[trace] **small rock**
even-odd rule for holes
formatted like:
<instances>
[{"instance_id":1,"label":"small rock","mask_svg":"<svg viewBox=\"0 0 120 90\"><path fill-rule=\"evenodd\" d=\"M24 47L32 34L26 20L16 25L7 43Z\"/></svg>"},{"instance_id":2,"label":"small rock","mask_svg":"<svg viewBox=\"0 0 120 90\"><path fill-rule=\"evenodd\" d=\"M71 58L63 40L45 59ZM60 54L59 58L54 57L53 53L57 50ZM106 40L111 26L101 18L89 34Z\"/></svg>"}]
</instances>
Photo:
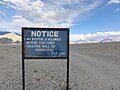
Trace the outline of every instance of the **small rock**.
<instances>
[{"instance_id":1,"label":"small rock","mask_svg":"<svg viewBox=\"0 0 120 90\"><path fill-rule=\"evenodd\" d=\"M35 79L38 81L40 81L40 78Z\"/></svg>"},{"instance_id":2,"label":"small rock","mask_svg":"<svg viewBox=\"0 0 120 90\"><path fill-rule=\"evenodd\" d=\"M35 73L39 72L35 69L34 72Z\"/></svg>"}]
</instances>

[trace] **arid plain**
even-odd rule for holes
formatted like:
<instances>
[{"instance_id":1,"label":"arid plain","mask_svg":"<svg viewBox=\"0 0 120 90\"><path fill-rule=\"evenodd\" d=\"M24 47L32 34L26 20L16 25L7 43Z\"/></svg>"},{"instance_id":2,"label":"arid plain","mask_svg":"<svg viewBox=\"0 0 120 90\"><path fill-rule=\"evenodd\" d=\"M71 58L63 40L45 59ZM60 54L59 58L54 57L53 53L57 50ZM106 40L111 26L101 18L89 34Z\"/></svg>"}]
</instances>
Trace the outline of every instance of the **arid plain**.
<instances>
[{"instance_id":1,"label":"arid plain","mask_svg":"<svg viewBox=\"0 0 120 90\"><path fill-rule=\"evenodd\" d=\"M120 42L111 42L111 43L81 44L76 44L70 45L70 90L120 90ZM26 82L26 90L66 90L66 59L64 60L27 60L26 58L25 62L25 66L26 74L25 72ZM21 46L19 45L0 45L0 90L22 90L22 57Z\"/></svg>"}]
</instances>

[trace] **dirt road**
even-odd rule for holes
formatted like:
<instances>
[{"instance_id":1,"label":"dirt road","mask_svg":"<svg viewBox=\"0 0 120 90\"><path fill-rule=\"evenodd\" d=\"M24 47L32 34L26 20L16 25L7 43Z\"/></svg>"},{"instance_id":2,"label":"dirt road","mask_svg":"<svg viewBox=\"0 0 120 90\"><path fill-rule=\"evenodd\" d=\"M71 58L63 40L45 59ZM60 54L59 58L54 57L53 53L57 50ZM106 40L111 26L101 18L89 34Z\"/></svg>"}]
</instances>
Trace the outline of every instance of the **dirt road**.
<instances>
[{"instance_id":1,"label":"dirt road","mask_svg":"<svg viewBox=\"0 0 120 90\"><path fill-rule=\"evenodd\" d=\"M76 68L76 72L74 72L71 68L71 76L72 78L75 74L76 80L77 80L79 85L79 89L77 90L82 90L81 87L83 87L83 90L85 89L90 90L120 90L120 64L114 64L116 63L107 62L109 61L101 58L98 58L100 59L94 57L90 57L90 55L85 54L86 51L87 53L87 49L85 52L84 50L84 54L79 52L81 51L80 50L78 46L75 49L75 46L71 46L74 48L71 48L71 58L70 58L72 68ZM94 52L90 54L96 53ZM101 56L102 58L102 55ZM80 70L77 70L78 69Z\"/></svg>"}]
</instances>

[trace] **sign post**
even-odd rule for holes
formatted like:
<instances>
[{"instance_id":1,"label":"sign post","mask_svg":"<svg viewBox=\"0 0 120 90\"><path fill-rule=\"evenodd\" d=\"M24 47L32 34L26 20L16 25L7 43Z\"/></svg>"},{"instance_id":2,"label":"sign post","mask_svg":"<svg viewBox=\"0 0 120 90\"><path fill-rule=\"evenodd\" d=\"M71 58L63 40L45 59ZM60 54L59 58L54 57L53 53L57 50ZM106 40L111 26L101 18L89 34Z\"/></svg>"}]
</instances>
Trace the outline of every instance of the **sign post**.
<instances>
[{"instance_id":1,"label":"sign post","mask_svg":"<svg viewBox=\"0 0 120 90\"><path fill-rule=\"evenodd\" d=\"M23 86L23 90L25 90L25 59L67 59L67 85L66 89L69 90L69 29L67 28L35 28L23 27L22 30L22 70Z\"/></svg>"}]
</instances>

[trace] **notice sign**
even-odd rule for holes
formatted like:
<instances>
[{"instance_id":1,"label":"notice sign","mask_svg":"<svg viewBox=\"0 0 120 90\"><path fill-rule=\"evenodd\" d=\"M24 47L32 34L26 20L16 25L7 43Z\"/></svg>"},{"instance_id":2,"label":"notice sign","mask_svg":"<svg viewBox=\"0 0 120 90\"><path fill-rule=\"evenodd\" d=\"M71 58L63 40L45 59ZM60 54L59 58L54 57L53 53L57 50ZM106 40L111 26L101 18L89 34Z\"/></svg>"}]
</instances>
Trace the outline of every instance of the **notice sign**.
<instances>
[{"instance_id":1,"label":"notice sign","mask_svg":"<svg viewBox=\"0 0 120 90\"><path fill-rule=\"evenodd\" d=\"M22 28L22 43L24 51L23 54L24 52L24 58L47 58L45 59L50 58L67 58L68 56L69 39L69 29L67 28Z\"/></svg>"}]
</instances>

